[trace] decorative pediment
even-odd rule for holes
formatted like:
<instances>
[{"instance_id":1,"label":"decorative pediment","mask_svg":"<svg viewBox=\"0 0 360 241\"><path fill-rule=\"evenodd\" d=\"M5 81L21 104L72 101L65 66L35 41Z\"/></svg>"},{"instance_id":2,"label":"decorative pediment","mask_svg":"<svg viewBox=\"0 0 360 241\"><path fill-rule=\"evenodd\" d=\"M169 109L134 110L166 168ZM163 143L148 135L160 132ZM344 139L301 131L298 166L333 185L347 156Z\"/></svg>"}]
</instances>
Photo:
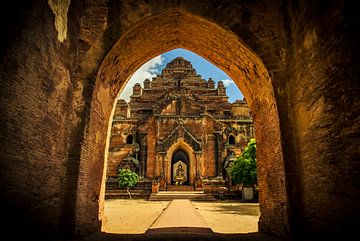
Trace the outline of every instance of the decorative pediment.
<instances>
[{"instance_id":1,"label":"decorative pediment","mask_svg":"<svg viewBox=\"0 0 360 241\"><path fill-rule=\"evenodd\" d=\"M172 100L166 107L162 109L160 114L163 115L176 115L177 113L177 104L176 100Z\"/></svg>"},{"instance_id":2,"label":"decorative pediment","mask_svg":"<svg viewBox=\"0 0 360 241\"><path fill-rule=\"evenodd\" d=\"M187 143L192 147L194 151L201 151L201 141L198 141L192 134L183 124L182 120L180 119L179 118L178 123L178 124L168 136L162 140L158 141L157 146L157 150L160 151L166 150L170 147L180 139L184 140Z\"/></svg>"},{"instance_id":3,"label":"decorative pediment","mask_svg":"<svg viewBox=\"0 0 360 241\"><path fill-rule=\"evenodd\" d=\"M232 134L237 135L238 135L238 133L239 131L235 128L231 126L229 126L225 128L224 133L226 135L228 135L232 133Z\"/></svg>"}]
</instances>

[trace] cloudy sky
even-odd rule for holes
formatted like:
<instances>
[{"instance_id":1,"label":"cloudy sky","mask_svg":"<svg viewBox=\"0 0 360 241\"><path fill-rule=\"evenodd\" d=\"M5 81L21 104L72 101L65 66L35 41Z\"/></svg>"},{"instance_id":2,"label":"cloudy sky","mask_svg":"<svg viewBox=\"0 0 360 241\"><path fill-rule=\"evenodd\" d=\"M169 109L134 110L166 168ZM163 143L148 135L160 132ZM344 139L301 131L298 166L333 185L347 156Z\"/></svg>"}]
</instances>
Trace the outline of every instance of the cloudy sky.
<instances>
[{"instance_id":1,"label":"cloudy sky","mask_svg":"<svg viewBox=\"0 0 360 241\"><path fill-rule=\"evenodd\" d=\"M143 65L136 71L120 94L119 98L126 99L124 100L129 101L129 98L132 93L132 88L134 84L139 83L143 86L144 79L148 78L150 79L161 73L161 71L166 65L168 63L175 58L180 56L183 57L192 63L193 67L196 69L197 73L201 75L203 79L213 78L216 84L220 80L222 80L227 88L226 89L227 94L229 97L229 101L233 102L237 99L243 99L243 95L233 81L228 75L218 68L200 56L190 51L183 49L176 49L171 51L164 53L150 60Z\"/></svg>"}]
</instances>

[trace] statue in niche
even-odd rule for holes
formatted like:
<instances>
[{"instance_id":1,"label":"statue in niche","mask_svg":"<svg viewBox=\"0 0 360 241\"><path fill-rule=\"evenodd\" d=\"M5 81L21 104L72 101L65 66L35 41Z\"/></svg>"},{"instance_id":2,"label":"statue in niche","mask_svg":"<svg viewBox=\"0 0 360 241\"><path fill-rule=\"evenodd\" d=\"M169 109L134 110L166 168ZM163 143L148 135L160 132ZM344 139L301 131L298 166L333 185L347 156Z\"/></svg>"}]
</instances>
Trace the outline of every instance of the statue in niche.
<instances>
[{"instance_id":1,"label":"statue in niche","mask_svg":"<svg viewBox=\"0 0 360 241\"><path fill-rule=\"evenodd\" d=\"M174 180L176 185L182 185L186 180L186 176L185 171L182 166L183 165L179 164L176 171L176 176L175 174Z\"/></svg>"}]
</instances>

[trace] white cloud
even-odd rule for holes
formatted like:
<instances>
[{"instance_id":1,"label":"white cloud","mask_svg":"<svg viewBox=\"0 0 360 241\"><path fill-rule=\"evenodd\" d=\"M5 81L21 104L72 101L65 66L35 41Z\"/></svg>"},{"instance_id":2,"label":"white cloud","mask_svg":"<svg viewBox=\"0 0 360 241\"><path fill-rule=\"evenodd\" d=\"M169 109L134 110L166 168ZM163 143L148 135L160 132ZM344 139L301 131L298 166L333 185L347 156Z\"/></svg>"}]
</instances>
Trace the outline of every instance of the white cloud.
<instances>
[{"instance_id":1,"label":"white cloud","mask_svg":"<svg viewBox=\"0 0 360 241\"><path fill-rule=\"evenodd\" d=\"M128 82L123 90L120 94L119 97L120 99L124 99L127 101L129 101L132 94L132 88L136 83L140 83L143 88L143 81L147 78L151 79L150 80L158 74L160 73L158 67L162 65L164 60L166 60L160 55L158 56L150 60L141 66L133 75Z\"/></svg>"},{"instance_id":2,"label":"white cloud","mask_svg":"<svg viewBox=\"0 0 360 241\"><path fill-rule=\"evenodd\" d=\"M224 86L224 87L228 87L229 85L234 84L234 81L230 79L223 79L225 80L220 80L223 82Z\"/></svg>"}]
</instances>

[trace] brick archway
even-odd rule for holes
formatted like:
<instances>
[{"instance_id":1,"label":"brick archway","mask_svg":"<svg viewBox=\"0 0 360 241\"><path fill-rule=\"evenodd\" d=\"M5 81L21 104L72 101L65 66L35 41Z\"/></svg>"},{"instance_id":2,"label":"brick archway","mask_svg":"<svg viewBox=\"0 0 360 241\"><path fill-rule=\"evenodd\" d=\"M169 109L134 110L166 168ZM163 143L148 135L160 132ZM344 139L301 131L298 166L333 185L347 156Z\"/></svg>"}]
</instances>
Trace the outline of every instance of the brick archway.
<instances>
[{"instance_id":1,"label":"brick archway","mask_svg":"<svg viewBox=\"0 0 360 241\"><path fill-rule=\"evenodd\" d=\"M171 178L171 173L172 165L171 165L173 154L177 151L181 149L185 151L188 156L189 162L189 180L191 184L193 184L195 176L196 170L196 166L197 162L196 161L196 157L194 151L191 146L182 139L180 139L170 147L167 151L165 163L165 168L167 177ZM171 180L167 180L168 184L171 184Z\"/></svg>"},{"instance_id":2,"label":"brick archway","mask_svg":"<svg viewBox=\"0 0 360 241\"><path fill-rule=\"evenodd\" d=\"M77 224L82 227L82 221L91 219L99 213L99 221L103 220L102 214L104 191L104 182L106 166L106 153L108 142L107 137L110 129L113 109L115 99L133 73L146 61L166 51L176 48L183 48L193 51L213 63L228 74L235 82L246 98L253 113L258 145L258 177L260 192L260 202L261 216L259 224L260 229L272 230L280 234L285 233L288 220L288 214L286 208L288 202L286 192L284 162L281 144L279 118L270 77L264 65L258 56L250 49L234 34L205 19L180 10L173 10L151 16L140 22L123 34L103 60L98 72L91 103L90 113L85 130L85 138L81 155L80 172L78 191L78 197L85 197L100 190L100 202L99 207L87 198L78 199L76 208L78 220ZM95 181L91 187L86 185L90 175ZM94 213L88 212L89 205L94 207ZM93 169L89 169L89 163L92 164Z\"/></svg>"}]
</instances>

